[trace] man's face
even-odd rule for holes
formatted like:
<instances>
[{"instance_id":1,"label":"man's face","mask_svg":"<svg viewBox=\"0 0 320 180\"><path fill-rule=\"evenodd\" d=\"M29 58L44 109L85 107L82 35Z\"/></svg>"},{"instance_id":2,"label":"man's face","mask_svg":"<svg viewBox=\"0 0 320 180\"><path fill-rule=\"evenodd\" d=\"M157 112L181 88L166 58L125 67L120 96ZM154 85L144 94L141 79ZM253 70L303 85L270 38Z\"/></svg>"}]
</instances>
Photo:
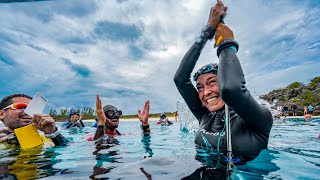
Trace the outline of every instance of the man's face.
<instances>
[{"instance_id":1,"label":"man's face","mask_svg":"<svg viewBox=\"0 0 320 180\"><path fill-rule=\"evenodd\" d=\"M31 123L31 117L24 113L24 109L17 109L7 108L9 109L1 110L0 111L0 119L2 119L5 126L7 127L12 131L17 128L19 128L27 125ZM12 103L28 103L32 100L31 99L24 97L16 97L12 99Z\"/></svg>"},{"instance_id":2,"label":"man's face","mask_svg":"<svg viewBox=\"0 0 320 180\"><path fill-rule=\"evenodd\" d=\"M224 107L224 102L221 98L220 96L220 92L218 84L218 79L216 75L211 73L206 73L208 74L203 74L198 77L196 86L198 91L199 98L204 106L211 112L214 112Z\"/></svg>"},{"instance_id":3,"label":"man's face","mask_svg":"<svg viewBox=\"0 0 320 180\"><path fill-rule=\"evenodd\" d=\"M111 119L107 118L106 125L109 129L113 130L117 128L119 124L119 119L114 118L116 119Z\"/></svg>"},{"instance_id":4,"label":"man's face","mask_svg":"<svg viewBox=\"0 0 320 180\"><path fill-rule=\"evenodd\" d=\"M119 119L120 115L118 114L118 110L116 109L111 109L106 112L104 113L106 113L106 117L107 121L106 122L106 126L111 129L114 129L118 127L119 123ZM116 113L117 115L114 114ZM112 117L114 118L109 118Z\"/></svg>"}]
</instances>

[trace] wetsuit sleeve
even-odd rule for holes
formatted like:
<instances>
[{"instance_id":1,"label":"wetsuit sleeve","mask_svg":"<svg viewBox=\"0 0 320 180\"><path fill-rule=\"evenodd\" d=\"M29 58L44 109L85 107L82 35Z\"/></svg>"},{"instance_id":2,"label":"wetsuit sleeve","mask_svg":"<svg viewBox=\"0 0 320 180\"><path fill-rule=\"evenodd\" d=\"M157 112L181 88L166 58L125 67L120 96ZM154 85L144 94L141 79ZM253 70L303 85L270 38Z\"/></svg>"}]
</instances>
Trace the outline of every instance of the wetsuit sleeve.
<instances>
[{"instance_id":1,"label":"wetsuit sleeve","mask_svg":"<svg viewBox=\"0 0 320 180\"><path fill-rule=\"evenodd\" d=\"M71 126L74 124L70 122L65 128L67 129L71 127Z\"/></svg>"},{"instance_id":2,"label":"wetsuit sleeve","mask_svg":"<svg viewBox=\"0 0 320 180\"><path fill-rule=\"evenodd\" d=\"M190 81L192 70L193 70L202 50L205 45L207 40L204 39L200 42L195 42L193 45L185 55L182 60L178 69L174 77L174 81L177 88L189 108L195 117L199 120L200 120L202 116L206 111L198 97L198 93L194 86L192 84L191 79Z\"/></svg>"},{"instance_id":3,"label":"wetsuit sleeve","mask_svg":"<svg viewBox=\"0 0 320 180\"><path fill-rule=\"evenodd\" d=\"M145 136L149 136L151 132L150 130L150 126L149 125L145 126L142 125L140 126L143 132L144 137Z\"/></svg>"},{"instance_id":4,"label":"wetsuit sleeve","mask_svg":"<svg viewBox=\"0 0 320 180\"><path fill-rule=\"evenodd\" d=\"M54 138L51 138L51 139L55 145L56 146L66 146L68 143L69 142L63 135L59 134Z\"/></svg>"},{"instance_id":5,"label":"wetsuit sleeve","mask_svg":"<svg viewBox=\"0 0 320 180\"><path fill-rule=\"evenodd\" d=\"M94 138L94 141L98 142L98 141L102 140L105 134L105 125L98 125L96 131Z\"/></svg>"},{"instance_id":6,"label":"wetsuit sleeve","mask_svg":"<svg viewBox=\"0 0 320 180\"><path fill-rule=\"evenodd\" d=\"M82 120L79 120L80 127L85 127L85 126Z\"/></svg>"},{"instance_id":7,"label":"wetsuit sleeve","mask_svg":"<svg viewBox=\"0 0 320 180\"><path fill-rule=\"evenodd\" d=\"M221 97L226 103L229 106L241 117L245 120L248 126L254 131L263 133L269 135L272 126L273 120L271 113L269 109L257 103L250 93L245 85L246 84L241 66L238 58L237 58L235 50L230 48L226 48L221 51L219 61L218 77L220 92Z\"/></svg>"}]
</instances>

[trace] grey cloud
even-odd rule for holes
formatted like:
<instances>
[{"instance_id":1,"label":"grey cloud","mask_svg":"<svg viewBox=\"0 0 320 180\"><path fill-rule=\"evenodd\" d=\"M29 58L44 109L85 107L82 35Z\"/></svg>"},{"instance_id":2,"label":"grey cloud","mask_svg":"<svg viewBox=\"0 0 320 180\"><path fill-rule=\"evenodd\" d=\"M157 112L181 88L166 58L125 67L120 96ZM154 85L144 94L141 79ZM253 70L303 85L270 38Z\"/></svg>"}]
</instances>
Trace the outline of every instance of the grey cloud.
<instances>
[{"instance_id":1,"label":"grey cloud","mask_svg":"<svg viewBox=\"0 0 320 180\"><path fill-rule=\"evenodd\" d=\"M138 39L142 34L142 32L141 28L136 26L137 25L129 24L125 24L107 21L101 21L97 23L95 29L94 28L94 33L97 37L98 38L104 38L109 39L115 41L134 41Z\"/></svg>"},{"instance_id":2,"label":"grey cloud","mask_svg":"<svg viewBox=\"0 0 320 180\"><path fill-rule=\"evenodd\" d=\"M87 67L84 65L76 64L74 63L70 60L65 58L61 58L67 66L69 66L70 69L74 72L83 77L87 77L90 76L91 72L88 67Z\"/></svg>"}]
</instances>

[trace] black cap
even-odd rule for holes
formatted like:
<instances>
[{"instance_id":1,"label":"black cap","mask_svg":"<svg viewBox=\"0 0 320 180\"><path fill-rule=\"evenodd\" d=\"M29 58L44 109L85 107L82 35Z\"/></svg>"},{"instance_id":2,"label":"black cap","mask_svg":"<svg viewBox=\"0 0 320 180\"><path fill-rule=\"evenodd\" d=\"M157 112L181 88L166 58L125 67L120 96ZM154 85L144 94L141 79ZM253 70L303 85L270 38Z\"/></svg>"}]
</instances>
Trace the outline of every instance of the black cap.
<instances>
[{"instance_id":1,"label":"black cap","mask_svg":"<svg viewBox=\"0 0 320 180\"><path fill-rule=\"evenodd\" d=\"M103 107L103 111L105 112L109 110L117 110L117 108L115 106L111 105L107 105Z\"/></svg>"}]
</instances>

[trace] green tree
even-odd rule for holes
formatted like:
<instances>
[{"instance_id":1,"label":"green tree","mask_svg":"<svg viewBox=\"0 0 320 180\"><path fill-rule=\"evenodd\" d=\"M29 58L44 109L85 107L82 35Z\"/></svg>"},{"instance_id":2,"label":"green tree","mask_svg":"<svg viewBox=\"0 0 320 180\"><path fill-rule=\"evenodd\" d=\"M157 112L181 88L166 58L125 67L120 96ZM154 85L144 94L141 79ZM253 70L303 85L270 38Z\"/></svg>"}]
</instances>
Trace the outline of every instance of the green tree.
<instances>
[{"instance_id":1,"label":"green tree","mask_svg":"<svg viewBox=\"0 0 320 180\"><path fill-rule=\"evenodd\" d=\"M95 110L92 108L88 107L84 107L81 112L81 113L84 118L94 118L95 116Z\"/></svg>"},{"instance_id":2,"label":"green tree","mask_svg":"<svg viewBox=\"0 0 320 180\"><path fill-rule=\"evenodd\" d=\"M60 109L60 116L67 116L69 114L69 110L66 108L64 109Z\"/></svg>"},{"instance_id":3,"label":"green tree","mask_svg":"<svg viewBox=\"0 0 320 180\"><path fill-rule=\"evenodd\" d=\"M313 78L309 84L311 86L315 86L320 83L320 76Z\"/></svg>"},{"instance_id":4,"label":"green tree","mask_svg":"<svg viewBox=\"0 0 320 180\"><path fill-rule=\"evenodd\" d=\"M303 92L302 97L303 101L303 105L308 106L306 105L312 104L316 104L320 102L320 97L316 94L315 94L311 91L309 90L307 90Z\"/></svg>"},{"instance_id":5,"label":"green tree","mask_svg":"<svg viewBox=\"0 0 320 180\"><path fill-rule=\"evenodd\" d=\"M303 84L299 82L294 82L292 83L286 87L292 89L302 86Z\"/></svg>"},{"instance_id":6,"label":"green tree","mask_svg":"<svg viewBox=\"0 0 320 180\"><path fill-rule=\"evenodd\" d=\"M280 96L279 99L281 101L285 101L287 99L283 96Z\"/></svg>"},{"instance_id":7,"label":"green tree","mask_svg":"<svg viewBox=\"0 0 320 180\"><path fill-rule=\"evenodd\" d=\"M50 109L49 114L50 116L54 116L57 115L57 111L54 109Z\"/></svg>"},{"instance_id":8,"label":"green tree","mask_svg":"<svg viewBox=\"0 0 320 180\"><path fill-rule=\"evenodd\" d=\"M300 99L296 97L292 98L289 100L289 101L296 104L300 103Z\"/></svg>"}]
</instances>

